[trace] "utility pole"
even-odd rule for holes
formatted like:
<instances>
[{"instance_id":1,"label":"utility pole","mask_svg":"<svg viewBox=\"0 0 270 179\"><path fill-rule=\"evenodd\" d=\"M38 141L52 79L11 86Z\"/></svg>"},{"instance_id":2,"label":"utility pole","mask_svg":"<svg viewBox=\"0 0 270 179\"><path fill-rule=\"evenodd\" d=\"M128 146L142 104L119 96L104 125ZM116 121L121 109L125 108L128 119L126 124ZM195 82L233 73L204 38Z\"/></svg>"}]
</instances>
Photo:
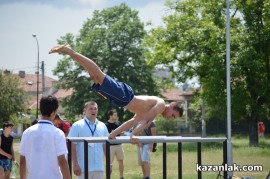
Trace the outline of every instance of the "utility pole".
<instances>
[{"instance_id":1,"label":"utility pole","mask_svg":"<svg viewBox=\"0 0 270 179\"><path fill-rule=\"evenodd\" d=\"M43 60L41 65L42 77L42 96L46 95L45 94L45 73L44 66L44 62Z\"/></svg>"},{"instance_id":2,"label":"utility pole","mask_svg":"<svg viewBox=\"0 0 270 179\"><path fill-rule=\"evenodd\" d=\"M205 115L205 102L203 98L202 99L202 137L205 138L206 136L206 130Z\"/></svg>"},{"instance_id":3,"label":"utility pole","mask_svg":"<svg viewBox=\"0 0 270 179\"><path fill-rule=\"evenodd\" d=\"M37 97L36 101L37 99L36 104L37 102L36 107L37 105L36 110L36 119L38 119L39 103L39 45L38 40L36 34L32 34L32 35L35 39L37 44L37 88L36 97L37 95L36 99Z\"/></svg>"},{"instance_id":4,"label":"utility pole","mask_svg":"<svg viewBox=\"0 0 270 179\"><path fill-rule=\"evenodd\" d=\"M228 151L227 158L227 162L228 166L232 166L233 162L232 144L231 139L231 79L230 72L231 74L230 67L230 60L231 62L230 55L230 50L231 52L230 43L230 0L226 0L226 77L227 103L227 153ZM233 171L228 171L228 178L232 178L233 174Z\"/></svg>"}]
</instances>

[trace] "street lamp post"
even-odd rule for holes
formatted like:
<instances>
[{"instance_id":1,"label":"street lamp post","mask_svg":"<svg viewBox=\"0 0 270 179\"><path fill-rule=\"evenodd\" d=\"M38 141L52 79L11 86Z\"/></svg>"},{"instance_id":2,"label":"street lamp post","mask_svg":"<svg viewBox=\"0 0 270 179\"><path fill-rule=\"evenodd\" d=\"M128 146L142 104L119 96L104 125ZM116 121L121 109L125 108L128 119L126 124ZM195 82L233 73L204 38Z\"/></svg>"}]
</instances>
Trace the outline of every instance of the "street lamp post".
<instances>
[{"instance_id":1,"label":"street lamp post","mask_svg":"<svg viewBox=\"0 0 270 179\"><path fill-rule=\"evenodd\" d=\"M39 89L39 45L38 40L36 34L32 34L32 36L36 39L37 47L37 94L36 92L37 97L37 101L36 114L36 119L38 119L38 105L39 99L38 101Z\"/></svg>"},{"instance_id":2,"label":"street lamp post","mask_svg":"<svg viewBox=\"0 0 270 179\"><path fill-rule=\"evenodd\" d=\"M226 81L227 99L227 162L228 166L232 166L233 164L233 154L232 150L231 133L231 78L230 73L231 75L230 67L231 61L230 54L231 56L230 35L230 0L226 0ZM233 175L233 171L228 171L228 176L230 179Z\"/></svg>"}]
</instances>

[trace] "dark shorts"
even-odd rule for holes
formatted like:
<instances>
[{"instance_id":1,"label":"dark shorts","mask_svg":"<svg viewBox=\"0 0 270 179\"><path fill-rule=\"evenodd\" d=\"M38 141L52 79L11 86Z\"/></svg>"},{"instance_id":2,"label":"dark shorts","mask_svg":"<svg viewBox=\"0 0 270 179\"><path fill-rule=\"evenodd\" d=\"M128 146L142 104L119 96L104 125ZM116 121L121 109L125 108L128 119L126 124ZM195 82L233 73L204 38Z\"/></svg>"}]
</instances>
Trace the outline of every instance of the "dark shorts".
<instances>
[{"instance_id":1,"label":"dark shorts","mask_svg":"<svg viewBox=\"0 0 270 179\"><path fill-rule=\"evenodd\" d=\"M134 95L132 88L128 85L122 82L118 82L112 78L110 76L106 75L102 84L103 85L97 84L93 84L92 87L94 89L101 94L106 97L110 100L110 104L117 107L123 107L128 105L132 99L133 99Z\"/></svg>"},{"instance_id":2,"label":"dark shorts","mask_svg":"<svg viewBox=\"0 0 270 179\"><path fill-rule=\"evenodd\" d=\"M12 165L12 160L8 159L0 159L0 169L3 169L5 171L3 172L11 171Z\"/></svg>"}]
</instances>

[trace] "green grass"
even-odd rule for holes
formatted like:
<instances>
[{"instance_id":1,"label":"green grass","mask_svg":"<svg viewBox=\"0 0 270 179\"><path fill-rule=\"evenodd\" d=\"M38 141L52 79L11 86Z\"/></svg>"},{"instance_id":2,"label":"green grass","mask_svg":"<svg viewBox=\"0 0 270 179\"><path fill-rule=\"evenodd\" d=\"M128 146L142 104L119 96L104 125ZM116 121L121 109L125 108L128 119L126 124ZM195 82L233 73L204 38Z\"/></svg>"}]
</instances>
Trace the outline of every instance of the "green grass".
<instances>
[{"instance_id":1,"label":"green grass","mask_svg":"<svg viewBox=\"0 0 270 179\"><path fill-rule=\"evenodd\" d=\"M263 165L263 171L257 172L234 172L234 175L239 177L248 176L253 177L258 179L262 179L266 177L270 169L270 139L261 139L258 147L249 147L248 141L248 137L232 137L233 149L233 162L240 166L247 165ZM183 165L183 175L182 173L184 179L192 179L197 178L196 166L197 160L197 147L196 143L183 143L182 146L183 151L182 155L183 159L182 163ZM124 172L124 177L127 179L141 179L142 177L141 167L137 163L137 159L136 146L129 144L124 144L125 157L124 164L125 167ZM222 143L202 143L202 165L221 165L223 160ZM178 179L177 163L178 159L177 155L177 144L169 143L167 146L167 179ZM158 144L158 148L157 152L151 154L151 177L154 179L159 179L163 178L162 149L162 144ZM217 177L218 172L202 172L202 178L207 179L212 179ZM117 161L114 161L113 166L113 172L111 176L112 179L118 179L118 165ZM18 151L16 151L17 160L18 158Z\"/></svg>"}]
</instances>

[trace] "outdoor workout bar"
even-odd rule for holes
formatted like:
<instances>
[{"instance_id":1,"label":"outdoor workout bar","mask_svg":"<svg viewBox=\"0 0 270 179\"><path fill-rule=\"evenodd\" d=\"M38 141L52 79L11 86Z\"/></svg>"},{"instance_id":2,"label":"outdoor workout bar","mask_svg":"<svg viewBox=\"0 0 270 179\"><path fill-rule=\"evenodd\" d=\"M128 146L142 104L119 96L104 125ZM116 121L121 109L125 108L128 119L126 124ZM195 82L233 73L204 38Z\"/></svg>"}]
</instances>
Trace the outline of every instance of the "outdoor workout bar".
<instances>
[{"instance_id":1,"label":"outdoor workout bar","mask_svg":"<svg viewBox=\"0 0 270 179\"><path fill-rule=\"evenodd\" d=\"M197 159L198 165L202 165L201 154L201 142L223 142L223 165L227 164L227 138L210 138L192 137L170 136L137 136L140 143L152 143L154 142L159 143L163 143L163 179L167 179L167 164L166 159L167 161L166 148L166 143L178 143L178 179L182 179L182 142L193 142L197 143ZM110 179L110 144L130 143L130 136L121 136L114 139L109 139L106 137L67 137L68 143L68 161L70 169L70 174L72 174L71 153L71 142L84 142L84 158L88 158L88 143L106 143L106 179ZM84 171L88 171L88 161L84 159ZM198 171L198 179L201 179L202 177L201 171ZM228 178L227 177L227 173L228 172L224 171L224 179ZM85 179L88 179L88 175L85 175Z\"/></svg>"}]
</instances>

